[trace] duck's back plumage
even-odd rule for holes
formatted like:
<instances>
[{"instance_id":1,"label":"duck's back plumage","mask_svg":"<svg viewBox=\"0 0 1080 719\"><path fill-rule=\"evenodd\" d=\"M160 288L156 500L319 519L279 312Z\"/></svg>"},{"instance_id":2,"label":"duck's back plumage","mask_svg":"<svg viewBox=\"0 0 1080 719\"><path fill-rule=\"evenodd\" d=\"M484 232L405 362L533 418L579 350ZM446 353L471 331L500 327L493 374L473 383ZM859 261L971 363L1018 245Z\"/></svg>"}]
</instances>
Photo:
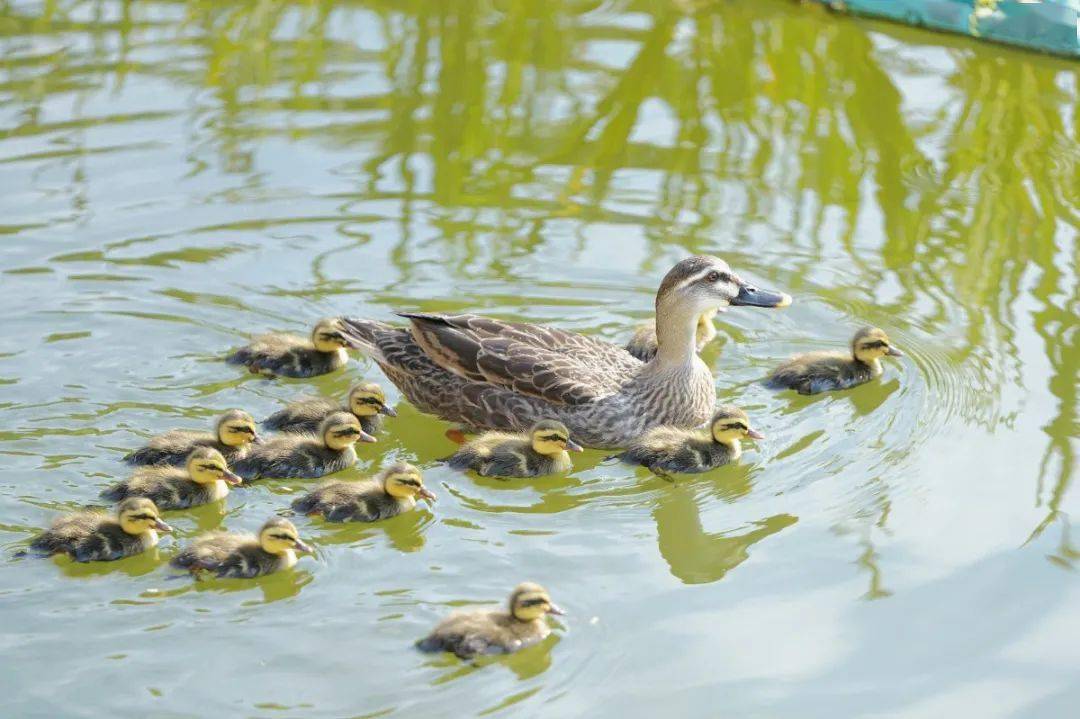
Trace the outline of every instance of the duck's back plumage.
<instances>
[{"instance_id":1,"label":"duck's back plumage","mask_svg":"<svg viewBox=\"0 0 1080 719\"><path fill-rule=\"evenodd\" d=\"M833 390L846 389L869 381L874 378L874 370L872 366L855 359L849 354L840 352L822 351L799 355L785 362L774 371L767 381L767 385L774 389L792 389L807 395Z\"/></svg>"},{"instance_id":2,"label":"duck's back plumage","mask_svg":"<svg viewBox=\"0 0 1080 719\"><path fill-rule=\"evenodd\" d=\"M243 456L250 450L250 445L235 447L222 443L214 433L206 431L190 430L173 430L151 438L144 447L142 447L126 455L123 459L126 463L133 465L166 465L181 466L185 464L188 456L193 449L200 447L210 447L219 451L223 456L230 463Z\"/></svg>"},{"instance_id":3,"label":"duck's back plumage","mask_svg":"<svg viewBox=\"0 0 1080 719\"><path fill-rule=\"evenodd\" d=\"M315 433L324 419L332 413L342 411L351 413L351 409L331 399L323 397L308 397L297 400L271 415L262 423L266 428L287 433L304 434ZM357 417L363 430L370 434L375 434L381 426L381 418L377 415Z\"/></svg>"},{"instance_id":4,"label":"duck's back plumage","mask_svg":"<svg viewBox=\"0 0 1080 719\"><path fill-rule=\"evenodd\" d=\"M467 315L450 316L410 314L411 330L369 320L342 318L350 334L417 408L473 429L525 430L535 422L548 418L562 421L581 444L599 447L619 446L658 423L694 427L709 419L715 402L715 390L708 368L695 356L687 366L665 371L638 361L622 348L605 342L551 328ZM648 413L639 409L648 404Z\"/></svg>"},{"instance_id":5,"label":"duck's back plumage","mask_svg":"<svg viewBox=\"0 0 1080 719\"><path fill-rule=\"evenodd\" d=\"M339 451L327 447L320 438L314 435L285 434L272 438L257 446L245 457L230 465L232 470L246 481L264 478L316 478L351 467L358 461L355 449L351 446Z\"/></svg>"},{"instance_id":6,"label":"duck's back plumage","mask_svg":"<svg viewBox=\"0 0 1080 719\"><path fill-rule=\"evenodd\" d=\"M655 472L699 473L724 465L738 457L738 452L726 443L715 442L708 432L681 429L670 427L659 427L630 443L626 451L614 456L625 463L644 466Z\"/></svg>"},{"instance_id":7,"label":"duck's back plumage","mask_svg":"<svg viewBox=\"0 0 1080 719\"><path fill-rule=\"evenodd\" d=\"M412 499L399 499L387 494L381 482L374 479L356 482L333 482L325 484L293 502L292 507L294 511L304 514L321 514L327 521L336 522L356 521L371 522L389 518L415 508L416 502Z\"/></svg>"},{"instance_id":8,"label":"duck's back plumage","mask_svg":"<svg viewBox=\"0 0 1080 719\"><path fill-rule=\"evenodd\" d=\"M66 553L77 562L110 561L140 553L156 544L157 534L133 535L126 533L115 519L99 512L83 511L63 516L54 521L50 528L33 539L29 545L32 550L46 554Z\"/></svg>"},{"instance_id":9,"label":"duck's back plumage","mask_svg":"<svg viewBox=\"0 0 1080 719\"><path fill-rule=\"evenodd\" d=\"M464 660L478 655L510 653L541 641L551 633L545 620L519 621L506 612L498 610L466 612L454 614L441 621L429 636L417 642L417 647L423 651L431 652L450 651Z\"/></svg>"},{"instance_id":10,"label":"duck's back plumage","mask_svg":"<svg viewBox=\"0 0 1080 719\"><path fill-rule=\"evenodd\" d=\"M129 497L144 497L152 500L157 507L163 510L180 509L205 504L219 499L229 492L222 481L205 484L197 483L191 479L186 469L168 466L151 466L137 469L130 478L116 483L104 490L100 496L108 501L119 502Z\"/></svg>"},{"instance_id":11,"label":"duck's back plumage","mask_svg":"<svg viewBox=\"0 0 1080 719\"><path fill-rule=\"evenodd\" d=\"M332 352L323 352L316 349L309 339L289 334L268 334L257 337L248 345L237 350L226 358L227 363L245 365L253 372L296 378L305 378L326 374L347 364L348 357L344 350L336 350Z\"/></svg>"},{"instance_id":12,"label":"duck's back plumage","mask_svg":"<svg viewBox=\"0 0 1080 719\"><path fill-rule=\"evenodd\" d=\"M186 547L171 560L172 566L192 571L201 570L209 571L220 577L251 578L274 572L292 565L295 561L295 555L277 555L269 553L262 549L255 535L224 532L213 532L203 535Z\"/></svg>"},{"instance_id":13,"label":"duck's back plumage","mask_svg":"<svg viewBox=\"0 0 1080 719\"><path fill-rule=\"evenodd\" d=\"M474 471L483 476L504 477L535 477L567 471L573 467L565 452L555 456L542 455L532 448L530 438L526 435L498 432L488 432L480 437L467 443L446 460L449 467L458 471Z\"/></svg>"}]
</instances>

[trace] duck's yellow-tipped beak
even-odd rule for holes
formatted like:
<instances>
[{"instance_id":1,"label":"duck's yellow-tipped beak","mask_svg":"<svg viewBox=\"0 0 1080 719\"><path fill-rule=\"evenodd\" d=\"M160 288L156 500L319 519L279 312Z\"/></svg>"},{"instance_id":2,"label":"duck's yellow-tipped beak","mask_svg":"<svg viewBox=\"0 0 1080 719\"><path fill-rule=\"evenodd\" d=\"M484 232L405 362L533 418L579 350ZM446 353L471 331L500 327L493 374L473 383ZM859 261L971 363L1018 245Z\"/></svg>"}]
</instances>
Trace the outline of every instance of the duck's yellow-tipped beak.
<instances>
[{"instance_id":1,"label":"duck's yellow-tipped beak","mask_svg":"<svg viewBox=\"0 0 1080 719\"><path fill-rule=\"evenodd\" d=\"M746 306L768 308L776 308L785 307L791 304L792 300L791 296L785 293L761 289L749 284L742 284L736 297L732 298L728 304L735 306Z\"/></svg>"}]
</instances>

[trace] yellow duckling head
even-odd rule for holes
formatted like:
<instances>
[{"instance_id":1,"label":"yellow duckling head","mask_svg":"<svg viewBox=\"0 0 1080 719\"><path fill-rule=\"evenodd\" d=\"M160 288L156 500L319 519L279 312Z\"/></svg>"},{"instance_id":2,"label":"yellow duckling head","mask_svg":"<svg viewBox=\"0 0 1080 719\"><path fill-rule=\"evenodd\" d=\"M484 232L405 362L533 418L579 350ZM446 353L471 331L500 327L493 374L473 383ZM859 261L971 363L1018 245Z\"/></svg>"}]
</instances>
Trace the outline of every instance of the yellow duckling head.
<instances>
[{"instance_id":1,"label":"yellow duckling head","mask_svg":"<svg viewBox=\"0 0 1080 719\"><path fill-rule=\"evenodd\" d=\"M141 535L151 531L171 532L172 528L161 519L157 507L151 499L139 497L125 499L117 506L117 516L119 524L124 532L131 535Z\"/></svg>"},{"instance_id":2,"label":"yellow duckling head","mask_svg":"<svg viewBox=\"0 0 1080 719\"><path fill-rule=\"evenodd\" d=\"M192 481L201 484L211 484L220 480L233 485L239 485L242 481L241 477L229 470L227 463L221 453L211 447L198 447L189 454L186 465L187 470Z\"/></svg>"},{"instance_id":3,"label":"yellow duckling head","mask_svg":"<svg viewBox=\"0 0 1080 719\"><path fill-rule=\"evenodd\" d=\"M328 353L335 352L340 349L353 347L351 343L342 332L342 326L336 318L325 318L318 321L313 329L311 339L316 350Z\"/></svg>"},{"instance_id":4,"label":"yellow duckling head","mask_svg":"<svg viewBox=\"0 0 1080 719\"><path fill-rule=\"evenodd\" d=\"M391 465L380 474L386 492L397 499L417 498L422 499L430 503L436 501L436 496L424 486L423 478L419 469L408 463L401 462Z\"/></svg>"},{"instance_id":5,"label":"yellow duckling head","mask_svg":"<svg viewBox=\"0 0 1080 719\"><path fill-rule=\"evenodd\" d=\"M258 537L261 548L269 554L282 555L290 551L306 553L312 553L313 549L300 539L296 528L291 522L284 518L276 517L267 521L260 530Z\"/></svg>"},{"instance_id":6,"label":"yellow duckling head","mask_svg":"<svg viewBox=\"0 0 1080 719\"><path fill-rule=\"evenodd\" d=\"M568 429L563 423L553 420L543 420L533 425L529 432L532 448L541 455L554 455L566 451L582 451L582 447L570 438Z\"/></svg>"},{"instance_id":7,"label":"yellow duckling head","mask_svg":"<svg viewBox=\"0 0 1080 719\"><path fill-rule=\"evenodd\" d=\"M352 387L349 393L348 404L353 414L357 416L373 416L377 414L382 414L392 417L397 415L396 411L387 405L385 395L381 387L373 382L362 382Z\"/></svg>"},{"instance_id":8,"label":"yellow duckling head","mask_svg":"<svg viewBox=\"0 0 1080 719\"><path fill-rule=\"evenodd\" d=\"M885 332L879 328L873 327L865 327L857 331L852 341L852 352L855 359L867 364L876 364L881 357L888 356L903 356L902 352L891 345L889 338Z\"/></svg>"},{"instance_id":9,"label":"yellow duckling head","mask_svg":"<svg viewBox=\"0 0 1080 719\"><path fill-rule=\"evenodd\" d=\"M743 439L764 439L764 435L751 427L748 417L744 411L733 405L722 405L718 409L710 423L711 433L715 441L727 444L737 443Z\"/></svg>"},{"instance_id":10,"label":"yellow duckling head","mask_svg":"<svg viewBox=\"0 0 1080 719\"><path fill-rule=\"evenodd\" d=\"M258 434L256 421L249 413L234 408L225 413L218 418L216 425L216 433L221 443L230 447L240 447L252 442L260 443L261 439Z\"/></svg>"},{"instance_id":11,"label":"yellow duckling head","mask_svg":"<svg viewBox=\"0 0 1080 719\"><path fill-rule=\"evenodd\" d=\"M323 421L320 428L320 434L326 446L335 450L344 450L359 440L367 442L377 442L376 438L363 430L358 419L352 414L348 412L335 412L326 417Z\"/></svg>"},{"instance_id":12,"label":"yellow duckling head","mask_svg":"<svg viewBox=\"0 0 1080 719\"><path fill-rule=\"evenodd\" d=\"M536 620L548 614L561 615L565 612L552 602L546 590L538 584L526 581L515 588L509 598L509 606L510 612L516 619L526 622Z\"/></svg>"}]
</instances>

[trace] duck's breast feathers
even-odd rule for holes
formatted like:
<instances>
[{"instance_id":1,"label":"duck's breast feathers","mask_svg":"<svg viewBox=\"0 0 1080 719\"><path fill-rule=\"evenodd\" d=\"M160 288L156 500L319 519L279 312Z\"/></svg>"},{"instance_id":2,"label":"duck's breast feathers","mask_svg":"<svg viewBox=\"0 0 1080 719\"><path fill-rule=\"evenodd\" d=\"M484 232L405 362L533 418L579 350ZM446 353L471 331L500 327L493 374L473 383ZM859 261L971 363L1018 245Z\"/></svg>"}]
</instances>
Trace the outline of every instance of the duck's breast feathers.
<instances>
[{"instance_id":1,"label":"duck's breast feathers","mask_svg":"<svg viewBox=\"0 0 1080 719\"><path fill-rule=\"evenodd\" d=\"M431 314L403 313L412 322L412 336L428 357L444 369L471 380L501 386L557 404L570 405L586 404L616 393L643 365L621 348L583 336L551 328L469 315L448 316Z\"/></svg>"}]
</instances>

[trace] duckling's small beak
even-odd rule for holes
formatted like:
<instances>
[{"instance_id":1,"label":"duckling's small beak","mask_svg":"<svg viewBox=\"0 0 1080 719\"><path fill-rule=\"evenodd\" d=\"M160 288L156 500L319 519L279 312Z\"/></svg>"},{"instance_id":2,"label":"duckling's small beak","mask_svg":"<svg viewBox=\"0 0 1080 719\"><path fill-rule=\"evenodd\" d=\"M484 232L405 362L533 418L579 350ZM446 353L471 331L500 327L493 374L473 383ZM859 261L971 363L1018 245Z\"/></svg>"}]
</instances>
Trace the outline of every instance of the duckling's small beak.
<instances>
[{"instance_id":1,"label":"duckling's small beak","mask_svg":"<svg viewBox=\"0 0 1080 719\"><path fill-rule=\"evenodd\" d=\"M902 357L905 355L900 350L892 346L889 346L886 352L887 356Z\"/></svg>"},{"instance_id":2,"label":"duckling's small beak","mask_svg":"<svg viewBox=\"0 0 1080 719\"><path fill-rule=\"evenodd\" d=\"M363 442L374 443L378 441L376 437L360 429L358 439Z\"/></svg>"},{"instance_id":3,"label":"duckling's small beak","mask_svg":"<svg viewBox=\"0 0 1080 719\"><path fill-rule=\"evenodd\" d=\"M242 482L242 478L238 475L233 472L229 471L225 471L222 476L222 478L227 484L234 485L240 485Z\"/></svg>"},{"instance_id":4,"label":"duckling's small beak","mask_svg":"<svg viewBox=\"0 0 1080 719\"><path fill-rule=\"evenodd\" d=\"M263 437L256 432L252 431L252 444L263 444L265 440Z\"/></svg>"},{"instance_id":5,"label":"duckling's small beak","mask_svg":"<svg viewBox=\"0 0 1080 719\"><path fill-rule=\"evenodd\" d=\"M295 547L296 551L303 553L310 554L314 554L314 549L309 545L304 542L298 538L295 542Z\"/></svg>"},{"instance_id":6,"label":"duckling's small beak","mask_svg":"<svg viewBox=\"0 0 1080 719\"><path fill-rule=\"evenodd\" d=\"M436 495L425 487L421 487L418 492L419 497L429 503L435 503L437 499Z\"/></svg>"},{"instance_id":7,"label":"duckling's small beak","mask_svg":"<svg viewBox=\"0 0 1080 719\"><path fill-rule=\"evenodd\" d=\"M378 411L379 413L389 417L397 417L398 415L395 409L387 405L384 404L380 406Z\"/></svg>"},{"instance_id":8,"label":"duckling's small beak","mask_svg":"<svg viewBox=\"0 0 1080 719\"><path fill-rule=\"evenodd\" d=\"M549 603L548 608L548 613L560 616L562 616L567 613L562 609L553 603Z\"/></svg>"},{"instance_id":9,"label":"duckling's small beak","mask_svg":"<svg viewBox=\"0 0 1080 719\"><path fill-rule=\"evenodd\" d=\"M730 300L729 304L733 306L747 306L767 308L779 308L791 305L792 299L788 294L769 290L761 289L744 282L740 287L738 295Z\"/></svg>"},{"instance_id":10,"label":"duckling's small beak","mask_svg":"<svg viewBox=\"0 0 1080 719\"><path fill-rule=\"evenodd\" d=\"M766 435L752 428L747 430L747 436L753 439L758 440L764 440Z\"/></svg>"},{"instance_id":11,"label":"duckling's small beak","mask_svg":"<svg viewBox=\"0 0 1080 719\"><path fill-rule=\"evenodd\" d=\"M570 451L578 452L582 452L584 448L581 445L570 439L566 440L566 449Z\"/></svg>"},{"instance_id":12,"label":"duckling's small beak","mask_svg":"<svg viewBox=\"0 0 1080 719\"><path fill-rule=\"evenodd\" d=\"M156 530L163 532L171 532L173 531L172 527L159 518L155 518L154 526Z\"/></svg>"}]
</instances>

